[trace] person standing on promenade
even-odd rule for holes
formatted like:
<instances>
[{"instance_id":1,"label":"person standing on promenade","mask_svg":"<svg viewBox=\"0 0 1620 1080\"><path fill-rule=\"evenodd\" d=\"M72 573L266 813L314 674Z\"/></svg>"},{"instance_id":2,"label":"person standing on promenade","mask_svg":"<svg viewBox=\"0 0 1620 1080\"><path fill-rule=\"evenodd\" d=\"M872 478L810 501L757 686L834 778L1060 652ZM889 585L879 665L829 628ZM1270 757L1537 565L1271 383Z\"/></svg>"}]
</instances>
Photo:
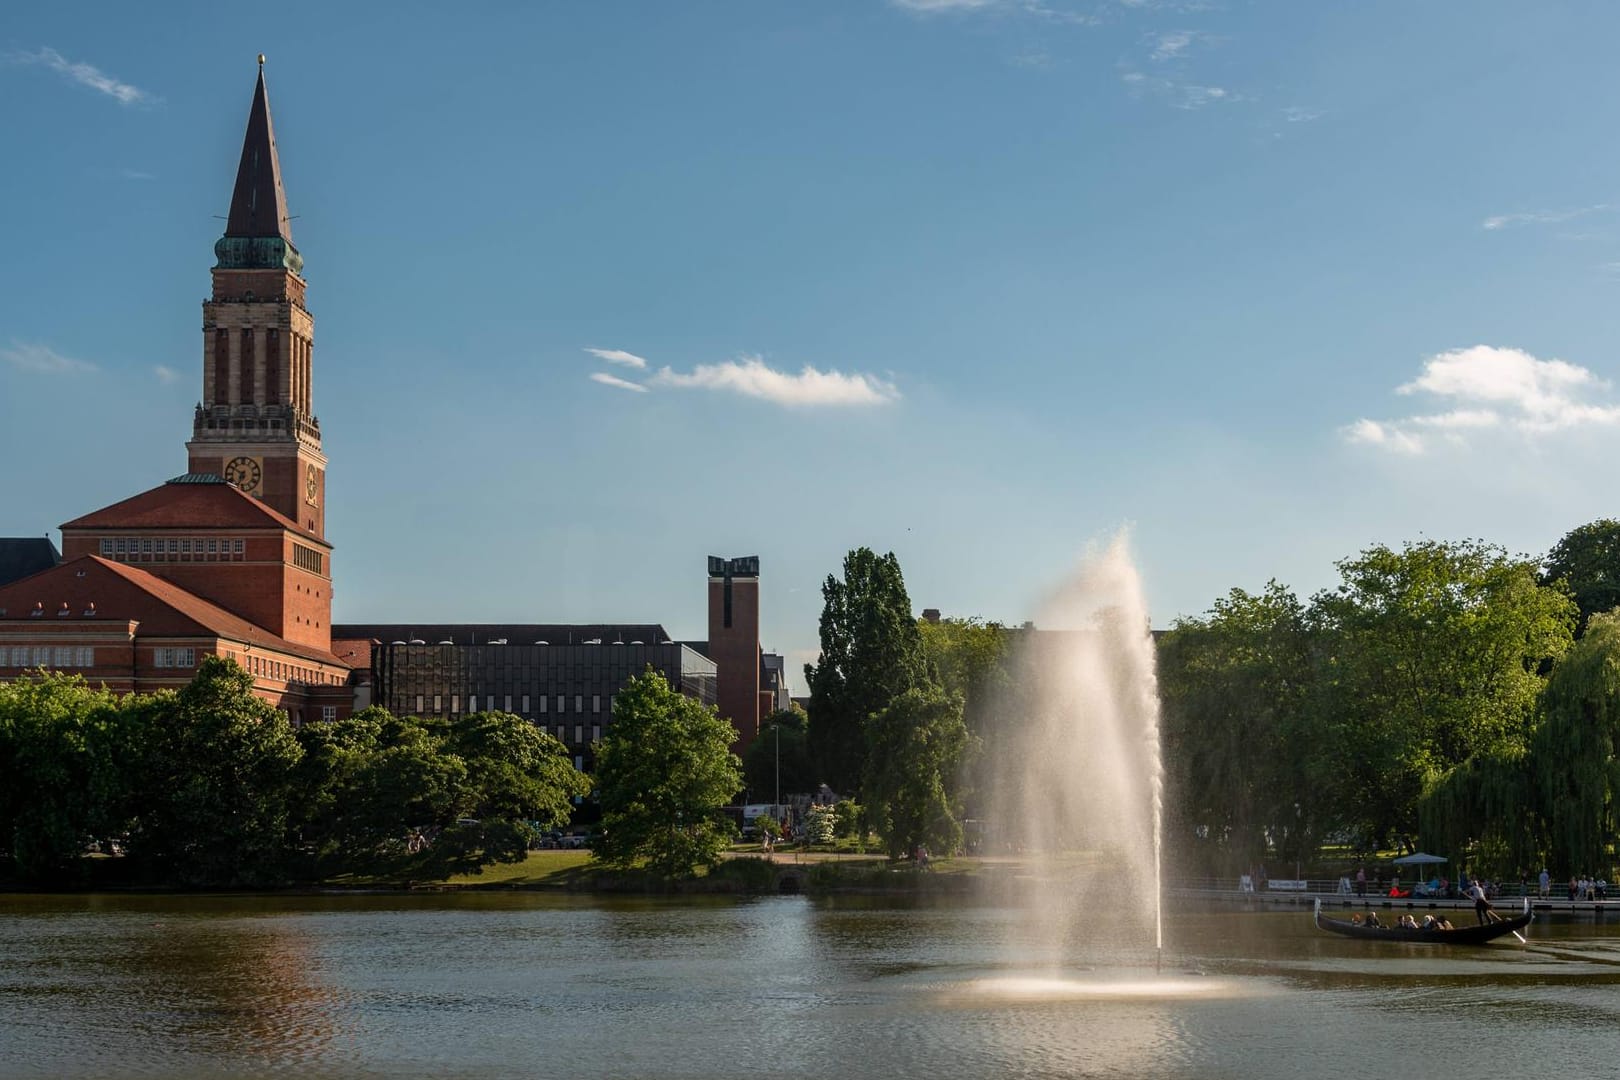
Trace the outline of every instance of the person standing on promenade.
<instances>
[{"instance_id":1,"label":"person standing on promenade","mask_svg":"<svg viewBox=\"0 0 1620 1080\"><path fill-rule=\"evenodd\" d=\"M1356 883L1356 892L1359 897L1365 897L1367 880L1365 866L1358 866L1355 879Z\"/></svg>"},{"instance_id":2,"label":"person standing on promenade","mask_svg":"<svg viewBox=\"0 0 1620 1080\"><path fill-rule=\"evenodd\" d=\"M1550 891L1550 874L1544 866L1540 872L1538 881L1540 898L1545 899L1549 897Z\"/></svg>"}]
</instances>

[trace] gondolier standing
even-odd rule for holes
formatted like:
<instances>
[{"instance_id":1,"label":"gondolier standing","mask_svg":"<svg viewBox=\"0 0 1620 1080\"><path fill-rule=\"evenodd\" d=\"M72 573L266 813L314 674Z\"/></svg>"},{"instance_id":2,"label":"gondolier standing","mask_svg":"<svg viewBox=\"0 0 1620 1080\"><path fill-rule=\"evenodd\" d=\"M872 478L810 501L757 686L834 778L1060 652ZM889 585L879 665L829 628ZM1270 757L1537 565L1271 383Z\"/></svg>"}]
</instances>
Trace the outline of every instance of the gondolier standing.
<instances>
[{"instance_id":1,"label":"gondolier standing","mask_svg":"<svg viewBox=\"0 0 1620 1080\"><path fill-rule=\"evenodd\" d=\"M1485 890L1478 878L1474 878L1466 893L1475 903L1476 918L1479 924L1483 925L1497 920L1494 910L1486 897Z\"/></svg>"}]
</instances>

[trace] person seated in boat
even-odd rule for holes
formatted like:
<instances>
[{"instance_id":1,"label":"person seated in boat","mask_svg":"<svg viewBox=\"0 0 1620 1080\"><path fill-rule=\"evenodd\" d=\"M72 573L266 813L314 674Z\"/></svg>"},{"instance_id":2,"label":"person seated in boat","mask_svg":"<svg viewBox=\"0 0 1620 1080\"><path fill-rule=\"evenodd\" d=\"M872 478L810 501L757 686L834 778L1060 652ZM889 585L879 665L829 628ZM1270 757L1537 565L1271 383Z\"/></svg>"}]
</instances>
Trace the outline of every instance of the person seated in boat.
<instances>
[{"instance_id":1,"label":"person seated in boat","mask_svg":"<svg viewBox=\"0 0 1620 1080\"><path fill-rule=\"evenodd\" d=\"M1376 912L1368 912L1366 916L1365 925L1374 928L1384 928Z\"/></svg>"},{"instance_id":2,"label":"person seated in boat","mask_svg":"<svg viewBox=\"0 0 1620 1080\"><path fill-rule=\"evenodd\" d=\"M1363 917L1358 913L1353 913L1350 921L1353 926L1363 926Z\"/></svg>"},{"instance_id":3,"label":"person seated in boat","mask_svg":"<svg viewBox=\"0 0 1620 1080\"><path fill-rule=\"evenodd\" d=\"M1436 929L1438 921L1435 916L1431 914L1426 914L1419 929L1426 931Z\"/></svg>"},{"instance_id":4,"label":"person seated in boat","mask_svg":"<svg viewBox=\"0 0 1620 1080\"><path fill-rule=\"evenodd\" d=\"M1410 914L1405 914L1400 917L1399 924L1401 928L1415 930L1419 928L1414 916Z\"/></svg>"}]
</instances>

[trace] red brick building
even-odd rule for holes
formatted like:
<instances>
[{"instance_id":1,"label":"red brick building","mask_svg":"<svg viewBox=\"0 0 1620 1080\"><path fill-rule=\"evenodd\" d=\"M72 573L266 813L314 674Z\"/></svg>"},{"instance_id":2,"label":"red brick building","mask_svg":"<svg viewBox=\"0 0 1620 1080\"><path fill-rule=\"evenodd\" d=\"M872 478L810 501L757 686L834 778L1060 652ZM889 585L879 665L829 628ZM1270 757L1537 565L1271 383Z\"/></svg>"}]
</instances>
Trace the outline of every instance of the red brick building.
<instances>
[{"instance_id":1,"label":"red brick building","mask_svg":"<svg viewBox=\"0 0 1620 1080\"><path fill-rule=\"evenodd\" d=\"M300 721L346 715L351 709L350 665L333 652L331 632L331 545L324 539L325 459L313 406L313 318L306 307L301 255L293 245L261 62L224 236L216 243L212 297L203 303L202 398L194 414L185 475L62 525L62 563L0 586L0 680L40 667L76 672L121 692L145 692L184 684L205 655L229 656L254 676L256 692Z\"/></svg>"}]
</instances>

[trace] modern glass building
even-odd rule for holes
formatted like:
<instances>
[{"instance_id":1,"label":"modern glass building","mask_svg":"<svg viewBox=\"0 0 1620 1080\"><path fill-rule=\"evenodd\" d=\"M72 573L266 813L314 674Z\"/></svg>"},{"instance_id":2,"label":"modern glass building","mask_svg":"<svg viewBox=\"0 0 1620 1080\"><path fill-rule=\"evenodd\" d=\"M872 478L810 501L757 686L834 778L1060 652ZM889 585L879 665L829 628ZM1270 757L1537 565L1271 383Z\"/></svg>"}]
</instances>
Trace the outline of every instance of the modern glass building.
<instances>
[{"instance_id":1,"label":"modern glass building","mask_svg":"<svg viewBox=\"0 0 1620 1080\"><path fill-rule=\"evenodd\" d=\"M602 738L612 722L612 699L630 678L650 668L662 674L672 687L706 705L716 704L716 663L689 645L671 640L659 625L413 625L336 625L333 638L372 640L373 701L397 715L444 716L498 710L528 718L570 747L580 767L591 768L591 745Z\"/></svg>"}]
</instances>

